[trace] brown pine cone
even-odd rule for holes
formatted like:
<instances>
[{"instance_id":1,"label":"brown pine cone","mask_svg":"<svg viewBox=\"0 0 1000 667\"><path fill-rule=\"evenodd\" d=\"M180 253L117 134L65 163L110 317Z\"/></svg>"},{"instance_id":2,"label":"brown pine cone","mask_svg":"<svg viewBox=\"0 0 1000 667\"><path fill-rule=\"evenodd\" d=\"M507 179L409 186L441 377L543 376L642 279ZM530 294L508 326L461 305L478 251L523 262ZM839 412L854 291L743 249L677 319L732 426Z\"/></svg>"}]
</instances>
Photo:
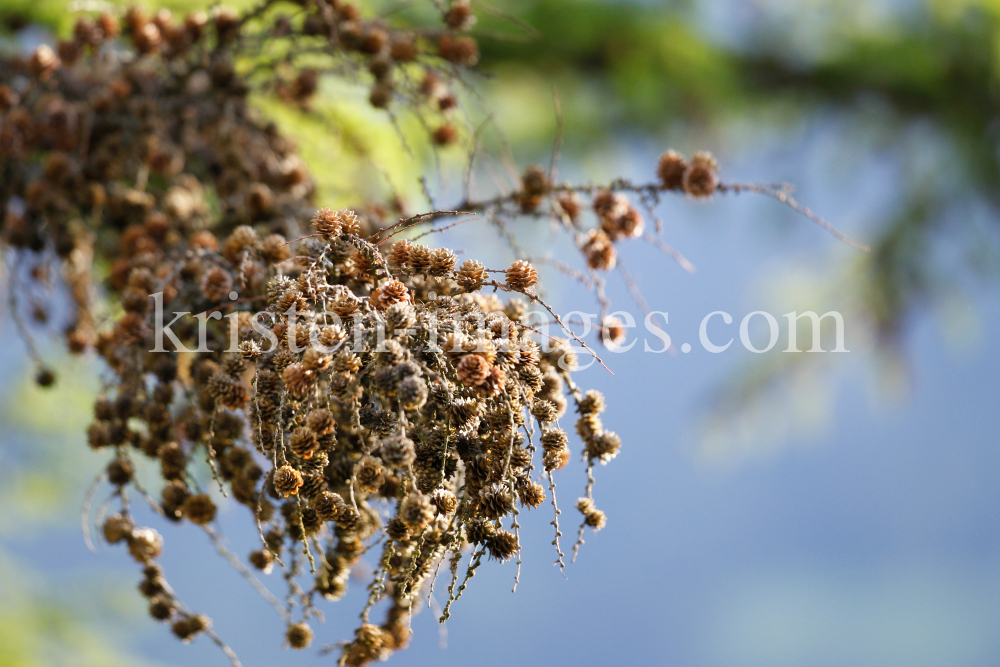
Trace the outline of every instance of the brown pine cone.
<instances>
[{"instance_id":1,"label":"brown pine cone","mask_svg":"<svg viewBox=\"0 0 1000 667\"><path fill-rule=\"evenodd\" d=\"M410 252L413 245L409 240L402 239L396 241L393 245L388 254L388 259L391 266L398 268L404 268L408 263Z\"/></svg>"},{"instance_id":2,"label":"brown pine cone","mask_svg":"<svg viewBox=\"0 0 1000 667\"><path fill-rule=\"evenodd\" d=\"M683 188L686 193L696 197L709 197L718 188L717 163L712 155L707 152L697 152L692 156L690 164L683 177Z\"/></svg>"},{"instance_id":3,"label":"brown pine cone","mask_svg":"<svg viewBox=\"0 0 1000 667\"><path fill-rule=\"evenodd\" d=\"M537 272L531 264L523 260L517 260L506 270L506 281L508 286L515 291L524 292L531 291L538 281L538 277Z\"/></svg>"},{"instance_id":4,"label":"brown pine cone","mask_svg":"<svg viewBox=\"0 0 1000 667\"><path fill-rule=\"evenodd\" d=\"M406 267L412 271L418 273L427 273L431 266L433 261L433 251L425 245L417 244L412 244L409 249Z\"/></svg>"},{"instance_id":5,"label":"brown pine cone","mask_svg":"<svg viewBox=\"0 0 1000 667\"><path fill-rule=\"evenodd\" d=\"M445 276L453 270L457 262L457 258L454 252L447 248L438 248L433 251L429 268L427 272L433 276Z\"/></svg>"},{"instance_id":6,"label":"brown pine cone","mask_svg":"<svg viewBox=\"0 0 1000 667\"><path fill-rule=\"evenodd\" d=\"M410 296L407 287L401 282L397 280L390 280L372 292L370 299L371 305L377 309L383 310L394 304L410 300Z\"/></svg>"},{"instance_id":7,"label":"brown pine cone","mask_svg":"<svg viewBox=\"0 0 1000 667\"><path fill-rule=\"evenodd\" d=\"M233 286L232 278L228 272L219 267L214 267L206 271L202 279L201 288L203 293L208 300L215 302L223 301L228 298Z\"/></svg>"},{"instance_id":8,"label":"brown pine cone","mask_svg":"<svg viewBox=\"0 0 1000 667\"><path fill-rule=\"evenodd\" d=\"M467 354L461 360L456 367L456 372L459 382L468 387L477 386L483 384L489 377L491 369L489 363L481 356L477 354Z\"/></svg>"},{"instance_id":9,"label":"brown pine cone","mask_svg":"<svg viewBox=\"0 0 1000 667\"><path fill-rule=\"evenodd\" d=\"M617 258L616 250L609 236L603 230L590 230L581 248L589 267L596 270L611 270L616 266Z\"/></svg>"},{"instance_id":10,"label":"brown pine cone","mask_svg":"<svg viewBox=\"0 0 1000 667\"><path fill-rule=\"evenodd\" d=\"M665 188L673 190L682 190L684 174L688 168L688 164L681 154L676 151L671 149L662 154L659 160L657 174L661 182Z\"/></svg>"},{"instance_id":11,"label":"brown pine cone","mask_svg":"<svg viewBox=\"0 0 1000 667\"><path fill-rule=\"evenodd\" d=\"M321 234L326 240L330 241L340 236L343 231L341 217L338 212L333 211L328 208L318 210L311 220L311 224L316 233Z\"/></svg>"},{"instance_id":12,"label":"brown pine cone","mask_svg":"<svg viewBox=\"0 0 1000 667\"><path fill-rule=\"evenodd\" d=\"M286 498L297 494L304 482L301 473L287 464L274 471L273 480L273 484L275 491Z\"/></svg>"},{"instance_id":13,"label":"brown pine cone","mask_svg":"<svg viewBox=\"0 0 1000 667\"><path fill-rule=\"evenodd\" d=\"M465 261L457 273L456 279L460 286L466 291L471 292L480 289L485 283L489 276L485 268L479 261L469 259Z\"/></svg>"}]
</instances>

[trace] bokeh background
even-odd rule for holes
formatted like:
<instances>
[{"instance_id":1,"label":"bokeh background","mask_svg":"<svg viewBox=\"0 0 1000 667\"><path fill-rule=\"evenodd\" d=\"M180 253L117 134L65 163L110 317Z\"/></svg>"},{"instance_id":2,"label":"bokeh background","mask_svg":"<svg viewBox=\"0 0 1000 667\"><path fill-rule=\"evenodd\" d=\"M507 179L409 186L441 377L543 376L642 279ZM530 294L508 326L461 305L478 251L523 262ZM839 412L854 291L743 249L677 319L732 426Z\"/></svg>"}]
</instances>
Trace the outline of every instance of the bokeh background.
<instances>
[{"instance_id":1,"label":"bokeh background","mask_svg":"<svg viewBox=\"0 0 1000 667\"><path fill-rule=\"evenodd\" d=\"M564 118L561 177L599 182L619 175L650 181L662 149L709 149L719 157L725 181L795 182L798 198L873 249L868 255L851 249L772 200L743 195L696 202L674 197L658 207L667 240L698 268L693 275L641 241L622 247L621 259L652 309L669 312L673 344L691 343L690 354L644 354L641 341L629 354L607 354L614 376L594 366L580 378L610 398L605 423L623 437L623 453L597 472L596 501L610 516L607 529L591 535L565 580L552 565L550 514L542 509L524 516L522 583L512 595L514 565L482 567L443 629L429 610L415 618L413 645L390 659L398 666L669 664L678 667L990 667L1000 664L1000 271L1000 4L989 0L721 0L662 2L527 0L480 5L484 76L476 83L519 164L547 163L557 131L554 89ZM84 446L83 433L102 370L95 361L63 358L50 346L61 380L50 392L35 388L23 348L6 313L0 321L0 667L227 664L217 649L203 638L185 647L144 614L135 566L121 549L87 550L80 529L80 503L102 459ZM247 666L330 664L335 658L280 650L283 628L271 609L216 553L204 534L148 520L167 537L163 564L182 600L207 613ZM417 165L402 156L391 129L363 107L364 91L324 90L338 132L269 107L288 132L312 138L302 148L324 185L320 197L336 203L372 179L364 164L376 164L408 190ZM0 20L4 48L26 48L67 28L73 17L63 0L2 0ZM834 309L845 314L848 354L785 354L784 312ZM738 322L754 309L779 315L783 336L770 354L754 355L739 345ZM357 583L343 602L327 606L316 646L344 639L362 605L363 585ZM553 271L547 289L558 310L593 309L593 296ZM715 340L738 339L726 353L710 355L698 344L698 323L715 309L733 314L732 326L714 320ZM220 524L236 554L254 548L237 506L223 505ZM575 462L557 476L561 502L569 506L582 490L582 464ZM608 290L617 306L643 318L622 280L611 275ZM483 231L467 226L441 242L464 248L481 242ZM462 166L463 155L446 156L438 191L447 200L450 169ZM578 516L570 507L562 525L570 544ZM516 231L549 243L548 232L525 225ZM501 18L505 11L534 27L534 33ZM197 2L163 2L177 11ZM403 7L370 2L375 11Z\"/></svg>"}]
</instances>

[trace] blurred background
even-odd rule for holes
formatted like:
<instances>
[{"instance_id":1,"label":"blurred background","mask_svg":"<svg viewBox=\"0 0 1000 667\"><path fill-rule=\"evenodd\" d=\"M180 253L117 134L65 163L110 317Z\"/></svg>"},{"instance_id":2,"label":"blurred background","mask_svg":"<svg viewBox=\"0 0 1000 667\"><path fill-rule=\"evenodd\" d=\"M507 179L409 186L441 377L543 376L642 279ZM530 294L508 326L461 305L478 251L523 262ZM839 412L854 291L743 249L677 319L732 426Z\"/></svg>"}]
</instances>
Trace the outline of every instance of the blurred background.
<instances>
[{"instance_id":1,"label":"blurred background","mask_svg":"<svg viewBox=\"0 0 1000 667\"><path fill-rule=\"evenodd\" d=\"M390 659L398 666L670 664L677 667L996 666L1000 659L1000 355L992 346L1000 334L1000 4L989 0L720 0L665 2L529 0L479 4L483 76L476 83L519 164L547 163L557 132L556 89L564 123L560 177L575 181L652 180L657 157L666 148L713 151L726 181L795 183L797 198L873 250L868 255L848 247L775 201L745 194L698 202L671 197L657 209L667 240L698 268L692 275L648 244L620 245L622 262L652 309L669 312L667 331L689 354L644 354L640 340L630 353L605 355L614 376L595 366L581 374L580 383L603 390L610 400L605 424L623 437L622 453L597 473L596 504L610 516L605 530L590 534L566 581L552 565L550 514L542 509L523 515L524 567L513 596L514 564L483 567L443 628L429 610L415 618L413 645ZM93 361L62 358L54 345L46 352L61 374L55 389L39 390L13 326L5 314L0 325L0 666L223 665L227 660L204 638L186 647L146 616L135 565L121 548L89 552L80 531L80 502L104 459L85 448L83 434L102 369ZM207 613L246 666L330 662L335 658L281 650L283 628L271 609L216 553L204 534L145 518L167 537L163 565L182 600ZM368 176L343 161L362 153L424 207L392 129L364 109L365 91L326 90L339 135L265 105L291 134L311 137L303 152L323 183L319 204L349 200ZM3 48L25 48L67 30L73 19L64 0L2 0L0 18ZM784 354L786 311L843 312L849 354ZM770 353L754 355L739 345L738 323L755 309L776 314L782 338ZM345 601L327 606L315 647L344 639L362 605L363 584L356 581ZM556 310L596 310L591 293L555 272L544 276ZM220 523L234 552L248 554L256 540L233 505L223 505ZM708 354L697 341L701 318L718 309L734 315L732 326L713 320L714 340L737 339L723 354ZM574 462L557 475L559 501L568 507L583 490L582 464ZM460 176L464 155L446 155L437 188L443 202ZM612 273L608 290L617 307L643 318L625 283ZM460 248L481 242L482 230L468 224L441 242ZM578 514L571 507L563 514L564 547L572 542ZM398 11L405 5L368 3L372 11ZM533 27L537 34L502 18L506 12ZM516 233L549 237L526 222ZM161 3L176 10L199 6L189 1Z\"/></svg>"}]
</instances>

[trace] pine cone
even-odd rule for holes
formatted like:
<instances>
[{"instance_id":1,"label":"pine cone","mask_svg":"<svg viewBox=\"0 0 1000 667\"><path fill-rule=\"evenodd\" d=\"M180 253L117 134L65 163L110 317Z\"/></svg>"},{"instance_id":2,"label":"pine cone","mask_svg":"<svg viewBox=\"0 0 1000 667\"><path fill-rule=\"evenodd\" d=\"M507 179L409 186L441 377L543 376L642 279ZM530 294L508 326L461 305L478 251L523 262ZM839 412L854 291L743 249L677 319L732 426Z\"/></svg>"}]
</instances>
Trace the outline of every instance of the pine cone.
<instances>
[{"instance_id":1,"label":"pine cone","mask_svg":"<svg viewBox=\"0 0 1000 667\"><path fill-rule=\"evenodd\" d=\"M377 309L384 310L393 304L405 301L409 301L410 297L407 287L401 282L397 280L390 280L372 292L369 299L372 306Z\"/></svg>"},{"instance_id":2,"label":"pine cone","mask_svg":"<svg viewBox=\"0 0 1000 667\"><path fill-rule=\"evenodd\" d=\"M445 276L453 270L457 262L457 258L454 252L447 248L438 248L433 251L430 264L427 273L433 276Z\"/></svg>"},{"instance_id":3,"label":"pine cone","mask_svg":"<svg viewBox=\"0 0 1000 667\"><path fill-rule=\"evenodd\" d=\"M391 266L398 268L404 268L408 264L410 252L413 245L409 240L403 239L395 241L388 255L388 259Z\"/></svg>"},{"instance_id":4,"label":"pine cone","mask_svg":"<svg viewBox=\"0 0 1000 667\"><path fill-rule=\"evenodd\" d=\"M274 471L273 480L273 485L276 492L286 498L297 494L304 482L301 473L287 464Z\"/></svg>"},{"instance_id":5,"label":"pine cone","mask_svg":"<svg viewBox=\"0 0 1000 667\"><path fill-rule=\"evenodd\" d=\"M461 288L468 292L476 291L482 287L489 278L488 273L485 268L479 261L469 259L465 261L457 273L456 279Z\"/></svg>"},{"instance_id":6,"label":"pine cone","mask_svg":"<svg viewBox=\"0 0 1000 667\"><path fill-rule=\"evenodd\" d=\"M467 354L461 360L456 367L456 372L458 380L464 385L469 387L481 385L487 380L490 374L490 365L483 357L477 354Z\"/></svg>"},{"instance_id":7,"label":"pine cone","mask_svg":"<svg viewBox=\"0 0 1000 667\"><path fill-rule=\"evenodd\" d=\"M664 188L672 190L680 190L683 186L684 175L688 168L688 164L681 154L671 149L662 154L659 160L657 174Z\"/></svg>"},{"instance_id":8,"label":"pine cone","mask_svg":"<svg viewBox=\"0 0 1000 667\"><path fill-rule=\"evenodd\" d=\"M596 270L611 270L616 266L617 254L614 246L608 235L602 230L590 230L581 248L589 267Z\"/></svg>"},{"instance_id":9,"label":"pine cone","mask_svg":"<svg viewBox=\"0 0 1000 667\"><path fill-rule=\"evenodd\" d=\"M491 557L500 561L507 561L514 557L520 549L519 541L516 535L509 531L501 529L497 531L495 535L487 541L487 546Z\"/></svg>"},{"instance_id":10,"label":"pine cone","mask_svg":"<svg viewBox=\"0 0 1000 667\"><path fill-rule=\"evenodd\" d=\"M208 300L215 302L223 301L228 299L230 291L232 291L233 283L231 275L223 269L218 267L214 267L206 271L202 279L201 288L203 293Z\"/></svg>"},{"instance_id":11,"label":"pine cone","mask_svg":"<svg viewBox=\"0 0 1000 667\"><path fill-rule=\"evenodd\" d=\"M684 173L682 186L685 192L690 195L703 198L708 197L718 188L717 163L712 155L707 152L697 152L692 156L690 165Z\"/></svg>"},{"instance_id":12,"label":"pine cone","mask_svg":"<svg viewBox=\"0 0 1000 667\"><path fill-rule=\"evenodd\" d=\"M537 272L531 264L523 260L517 260L506 270L506 280L507 284L512 290L520 292L530 292L538 281L538 277Z\"/></svg>"},{"instance_id":13,"label":"pine cone","mask_svg":"<svg viewBox=\"0 0 1000 667\"><path fill-rule=\"evenodd\" d=\"M318 210L311 220L311 225L316 232L324 237L328 242L340 236L343 230L342 222L339 213L327 208Z\"/></svg>"}]
</instances>

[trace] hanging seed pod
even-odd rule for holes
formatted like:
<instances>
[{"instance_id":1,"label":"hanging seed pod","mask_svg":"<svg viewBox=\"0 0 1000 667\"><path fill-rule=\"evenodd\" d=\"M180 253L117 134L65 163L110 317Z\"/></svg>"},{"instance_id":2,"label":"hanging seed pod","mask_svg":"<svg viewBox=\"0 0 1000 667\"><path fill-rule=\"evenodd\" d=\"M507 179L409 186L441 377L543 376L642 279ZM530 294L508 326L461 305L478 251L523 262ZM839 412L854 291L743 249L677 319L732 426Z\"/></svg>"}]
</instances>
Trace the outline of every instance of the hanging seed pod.
<instances>
[{"instance_id":1,"label":"hanging seed pod","mask_svg":"<svg viewBox=\"0 0 1000 667\"><path fill-rule=\"evenodd\" d=\"M309 625L305 623L298 623L288 627L286 634L286 640L291 648L298 650L308 648L312 641L313 637L313 633Z\"/></svg>"},{"instance_id":2,"label":"hanging seed pod","mask_svg":"<svg viewBox=\"0 0 1000 667\"><path fill-rule=\"evenodd\" d=\"M520 549L518 538L512 532L505 530L498 530L495 535L490 538L487 543L491 558L504 562L509 560L515 556Z\"/></svg>"},{"instance_id":3,"label":"hanging seed pod","mask_svg":"<svg viewBox=\"0 0 1000 667\"><path fill-rule=\"evenodd\" d=\"M311 499L311 506L321 521L338 521L347 507L342 497L338 494L327 491L323 491Z\"/></svg>"},{"instance_id":4,"label":"hanging seed pod","mask_svg":"<svg viewBox=\"0 0 1000 667\"><path fill-rule=\"evenodd\" d=\"M129 483L133 479L134 473L134 468L131 461L123 457L118 457L109 464L107 469L108 481L115 486L123 486Z\"/></svg>"},{"instance_id":5,"label":"hanging seed pod","mask_svg":"<svg viewBox=\"0 0 1000 667\"><path fill-rule=\"evenodd\" d=\"M372 456L365 456L355 465L354 474L359 490L366 493L376 493L385 481L382 465L380 459Z\"/></svg>"},{"instance_id":6,"label":"hanging seed pod","mask_svg":"<svg viewBox=\"0 0 1000 667\"><path fill-rule=\"evenodd\" d=\"M428 497L416 491L407 495L401 503L399 511L399 515L402 521L414 531L419 531L424 529L433 519L436 514L436 507L433 505Z\"/></svg>"},{"instance_id":7,"label":"hanging seed pod","mask_svg":"<svg viewBox=\"0 0 1000 667\"><path fill-rule=\"evenodd\" d=\"M479 51L478 46L475 40L469 37L463 37L451 35L446 33L439 38L438 45L438 55L442 58L456 65L471 66L475 65L479 58Z\"/></svg>"},{"instance_id":8,"label":"hanging seed pod","mask_svg":"<svg viewBox=\"0 0 1000 667\"><path fill-rule=\"evenodd\" d=\"M434 143L440 146L447 146L455 143L458 137L458 132L454 126L449 123L445 123L432 132L432 138Z\"/></svg>"},{"instance_id":9,"label":"hanging seed pod","mask_svg":"<svg viewBox=\"0 0 1000 667\"><path fill-rule=\"evenodd\" d=\"M282 496L286 498L293 495L297 494L303 483L303 479L301 473L287 464L274 471L273 481L274 489Z\"/></svg>"},{"instance_id":10,"label":"hanging seed pod","mask_svg":"<svg viewBox=\"0 0 1000 667\"><path fill-rule=\"evenodd\" d=\"M457 30L467 30L475 24L476 19L473 14L468 0L454 0L448 9L445 14L445 23L451 28Z\"/></svg>"},{"instance_id":11,"label":"hanging seed pod","mask_svg":"<svg viewBox=\"0 0 1000 667\"><path fill-rule=\"evenodd\" d=\"M617 254L611 239L603 230L589 230L581 246L582 251L590 268L597 270L609 271L615 268L617 261Z\"/></svg>"},{"instance_id":12,"label":"hanging seed pod","mask_svg":"<svg viewBox=\"0 0 1000 667\"><path fill-rule=\"evenodd\" d=\"M217 509L211 498L206 494L205 493L194 495L186 499L181 507L181 512L185 518L198 525L205 525L211 522L215 517Z\"/></svg>"}]
</instances>

